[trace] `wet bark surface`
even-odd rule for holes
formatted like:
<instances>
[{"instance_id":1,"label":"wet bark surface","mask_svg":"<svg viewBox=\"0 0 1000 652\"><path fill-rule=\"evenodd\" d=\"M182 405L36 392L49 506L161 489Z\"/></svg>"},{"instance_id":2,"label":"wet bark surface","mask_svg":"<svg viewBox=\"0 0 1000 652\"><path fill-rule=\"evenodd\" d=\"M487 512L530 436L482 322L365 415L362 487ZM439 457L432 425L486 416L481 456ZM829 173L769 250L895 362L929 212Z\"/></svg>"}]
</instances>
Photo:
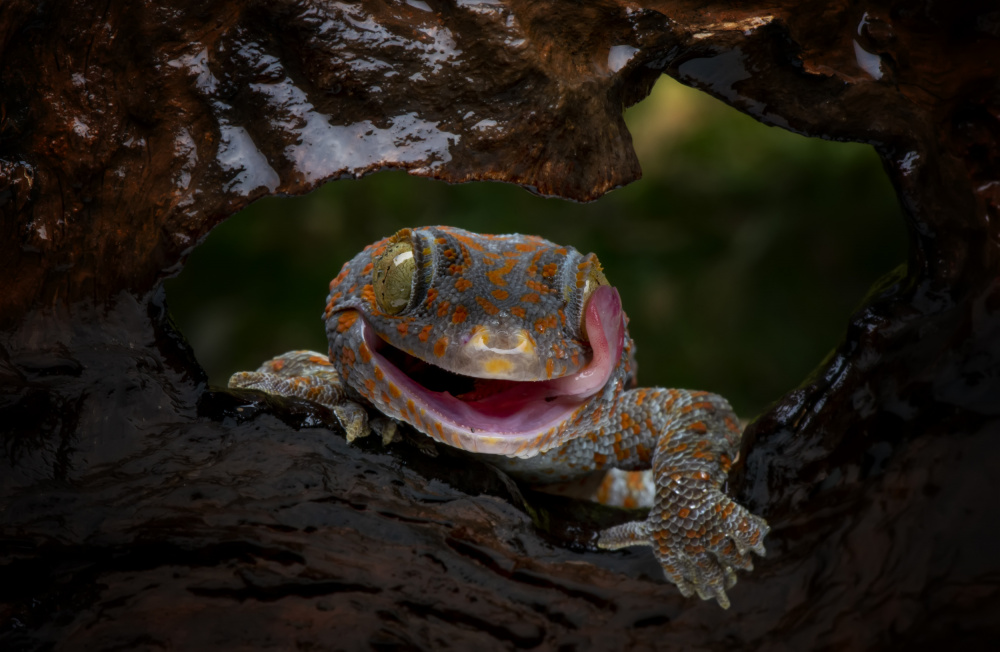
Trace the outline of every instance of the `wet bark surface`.
<instances>
[{"instance_id":1,"label":"wet bark surface","mask_svg":"<svg viewBox=\"0 0 1000 652\"><path fill-rule=\"evenodd\" d=\"M785 2L731 5L684 2L273 2L125 2L58 4L8 0L0 13L0 347L0 645L6 649L200 649L214 647L649 649L982 648L1000 635L1000 506L1000 287L998 136L1000 132L1000 12L989 2ZM497 178L574 199L592 199L640 173L620 113L663 72L704 89L766 123L817 136L873 143L900 195L911 235L909 264L874 289L849 324L844 342L816 374L752 424L732 490L773 525L767 557L731 591L732 609L682 599L643 549L600 554L591 547L598 528L629 516L530 493L474 460L420 443L347 446L327 413L303 404L208 388L182 337L168 324L159 283L213 226L265 193L304 193L326 180L394 167L451 181Z\"/></svg>"}]
</instances>

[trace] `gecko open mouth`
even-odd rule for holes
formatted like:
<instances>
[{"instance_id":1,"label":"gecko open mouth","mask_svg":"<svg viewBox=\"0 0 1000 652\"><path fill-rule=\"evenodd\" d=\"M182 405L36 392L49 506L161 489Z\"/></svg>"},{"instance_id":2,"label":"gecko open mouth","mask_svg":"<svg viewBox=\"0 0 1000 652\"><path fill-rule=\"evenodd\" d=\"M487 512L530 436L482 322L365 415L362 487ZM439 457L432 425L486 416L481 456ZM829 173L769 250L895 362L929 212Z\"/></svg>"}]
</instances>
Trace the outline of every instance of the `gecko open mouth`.
<instances>
[{"instance_id":1,"label":"gecko open mouth","mask_svg":"<svg viewBox=\"0 0 1000 652\"><path fill-rule=\"evenodd\" d=\"M543 433L564 422L592 396L605 386L621 356L624 343L624 317L618 292L610 286L601 286L592 293L584 309L584 323L593 353L589 362L579 372L549 380L527 381L481 378L451 372L409 355L380 338L364 320L360 320L364 340L372 354L376 365L413 405L422 420L429 423L437 422L459 432L477 437L532 435Z\"/></svg>"},{"instance_id":2,"label":"gecko open mouth","mask_svg":"<svg viewBox=\"0 0 1000 652\"><path fill-rule=\"evenodd\" d=\"M409 354L382 340L381 344L377 346L376 351L403 373L427 390L433 392L445 392L465 402L481 400L510 388L519 381L479 377L453 372Z\"/></svg>"}]
</instances>

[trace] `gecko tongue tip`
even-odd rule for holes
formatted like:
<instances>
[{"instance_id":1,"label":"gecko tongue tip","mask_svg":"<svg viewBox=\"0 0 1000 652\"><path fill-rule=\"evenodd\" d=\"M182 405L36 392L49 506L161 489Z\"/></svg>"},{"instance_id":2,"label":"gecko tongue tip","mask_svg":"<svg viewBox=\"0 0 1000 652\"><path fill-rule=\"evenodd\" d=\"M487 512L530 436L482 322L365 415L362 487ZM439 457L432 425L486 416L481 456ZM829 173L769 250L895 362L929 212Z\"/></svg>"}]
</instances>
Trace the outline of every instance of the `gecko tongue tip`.
<instances>
[{"instance_id":1,"label":"gecko tongue tip","mask_svg":"<svg viewBox=\"0 0 1000 652\"><path fill-rule=\"evenodd\" d=\"M624 334L621 301L617 290L609 286L603 286L596 289L591 296L585 308L586 314L586 328L595 352L595 356L605 352L612 353L611 359L616 361L623 345ZM617 355L613 355L616 349Z\"/></svg>"},{"instance_id":2,"label":"gecko tongue tip","mask_svg":"<svg viewBox=\"0 0 1000 652\"><path fill-rule=\"evenodd\" d=\"M578 374L556 382L571 394L588 395L596 392L608 382L621 356L624 343L624 319L619 295L615 287L603 286L596 289L590 297L584 309L585 315L585 326L593 352L593 357L589 365Z\"/></svg>"}]
</instances>

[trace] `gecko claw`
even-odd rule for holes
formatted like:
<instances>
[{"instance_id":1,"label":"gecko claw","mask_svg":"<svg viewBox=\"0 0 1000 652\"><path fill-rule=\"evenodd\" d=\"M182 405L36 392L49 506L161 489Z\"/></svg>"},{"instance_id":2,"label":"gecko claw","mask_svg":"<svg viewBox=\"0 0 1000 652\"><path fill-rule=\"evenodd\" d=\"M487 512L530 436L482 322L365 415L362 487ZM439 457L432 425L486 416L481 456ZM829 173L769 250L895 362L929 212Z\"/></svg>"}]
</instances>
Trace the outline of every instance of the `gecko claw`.
<instances>
[{"instance_id":1,"label":"gecko claw","mask_svg":"<svg viewBox=\"0 0 1000 652\"><path fill-rule=\"evenodd\" d=\"M379 417L372 420L370 425L373 430L381 436L383 446L387 446L400 439L398 426L396 422L389 418Z\"/></svg>"},{"instance_id":2,"label":"gecko claw","mask_svg":"<svg viewBox=\"0 0 1000 652\"><path fill-rule=\"evenodd\" d=\"M333 411L335 415L345 431L347 443L350 443L359 438L368 436L371 432L368 422L367 413L364 408L355 403L349 402L345 402L333 407Z\"/></svg>"}]
</instances>

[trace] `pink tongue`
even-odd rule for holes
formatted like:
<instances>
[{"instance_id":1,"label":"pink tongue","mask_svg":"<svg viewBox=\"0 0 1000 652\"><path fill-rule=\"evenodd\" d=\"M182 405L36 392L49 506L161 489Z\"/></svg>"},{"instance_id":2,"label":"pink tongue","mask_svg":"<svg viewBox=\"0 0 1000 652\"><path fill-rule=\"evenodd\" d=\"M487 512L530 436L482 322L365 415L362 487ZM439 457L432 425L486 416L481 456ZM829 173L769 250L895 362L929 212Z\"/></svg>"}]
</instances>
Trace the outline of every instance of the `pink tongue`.
<instances>
[{"instance_id":1,"label":"pink tongue","mask_svg":"<svg viewBox=\"0 0 1000 652\"><path fill-rule=\"evenodd\" d=\"M593 358L585 368L576 374L546 382L547 388L546 395L553 396L565 395L580 396L588 396L596 392L606 384L621 357L624 341L624 321L619 294L615 288L608 286L601 286L592 293L584 310L585 326L593 351Z\"/></svg>"}]
</instances>

